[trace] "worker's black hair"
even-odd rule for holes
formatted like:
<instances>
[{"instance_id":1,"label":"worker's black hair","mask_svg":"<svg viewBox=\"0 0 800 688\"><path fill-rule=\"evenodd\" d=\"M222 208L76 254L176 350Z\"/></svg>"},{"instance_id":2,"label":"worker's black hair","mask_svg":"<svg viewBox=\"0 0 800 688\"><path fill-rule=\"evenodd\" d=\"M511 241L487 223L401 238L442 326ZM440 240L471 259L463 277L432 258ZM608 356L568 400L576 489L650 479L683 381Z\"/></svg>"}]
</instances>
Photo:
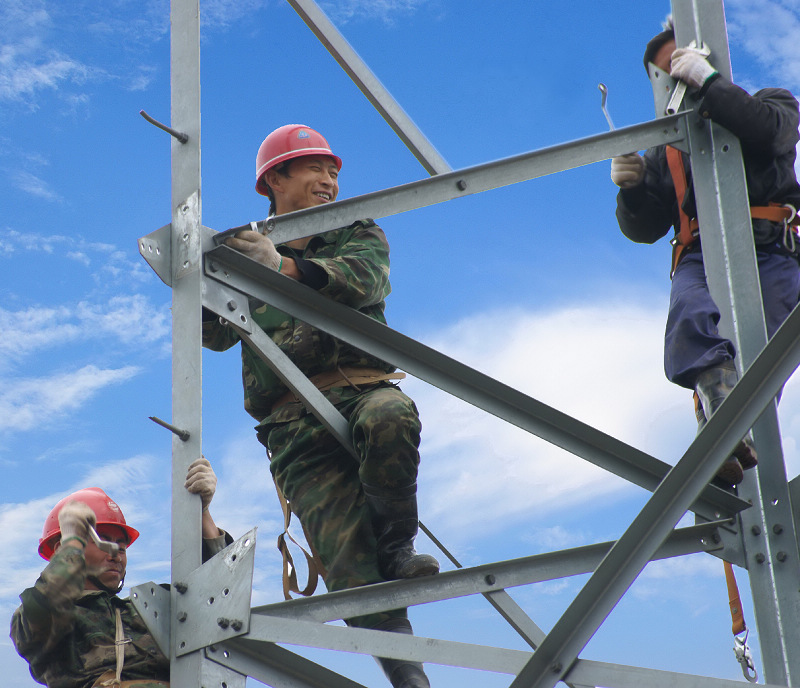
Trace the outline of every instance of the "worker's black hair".
<instances>
[{"instance_id":1,"label":"worker's black hair","mask_svg":"<svg viewBox=\"0 0 800 688\"><path fill-rule=\"evenodd\" d=\"M268 214L269 217L275 214L275 201L273 191L264 178L264 183L270 203ZM291 159L282 162L270 169L274 169L279 174L285 177L289 177L288 171ZM263 174L266 175L266 170Z\"/></svg>"},{"instance_id":2,"label":"worker's black hair","mask_svg":"<svg viewBox=\"0 0 800 688\"><path fill-rule=\"evenodd\" d=\"M671 14L662 25L664 30L651 39L648 43L643 58L644 67L649 76L649 63L651 63L662 46L671 40L675 41L675 33Z\"/></svg>"}]
</instances>

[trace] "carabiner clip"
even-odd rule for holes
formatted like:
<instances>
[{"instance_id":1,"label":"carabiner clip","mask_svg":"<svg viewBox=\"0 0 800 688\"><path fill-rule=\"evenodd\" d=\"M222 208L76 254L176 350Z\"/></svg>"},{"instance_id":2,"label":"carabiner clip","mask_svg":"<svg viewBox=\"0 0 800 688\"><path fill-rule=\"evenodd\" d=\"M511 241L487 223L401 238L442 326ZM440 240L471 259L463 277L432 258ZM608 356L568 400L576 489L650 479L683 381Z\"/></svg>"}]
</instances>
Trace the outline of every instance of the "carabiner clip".
<instances>
[{"instance_id":1,"label":"carabiner clip","mask_svg":"<svg viewBox=\"0 0 800 688\"><path fill-rule=\"evenodd\" d=\"M796 248L795 232L791 229L791 224L797 216L797 210L792 204L784 204L784 207L791 211L791 216L787 219L783 219L783 245L790 253L794 253Z\"/></svg>"},{"instance_id":2,"label":"carabiner clip","mask_svg":"<svg viewBox=\"0 0 800 688\"><path fill-rule=\"evenodd\" d=\"M747 643L747 638L750 632L745 629L744 638L734 635L734 646L733 648L736 659L741 665L742 672L747 681L753 683L758 683L758 675L754 665L751 653Z\"/></svg>"}]
</instances>

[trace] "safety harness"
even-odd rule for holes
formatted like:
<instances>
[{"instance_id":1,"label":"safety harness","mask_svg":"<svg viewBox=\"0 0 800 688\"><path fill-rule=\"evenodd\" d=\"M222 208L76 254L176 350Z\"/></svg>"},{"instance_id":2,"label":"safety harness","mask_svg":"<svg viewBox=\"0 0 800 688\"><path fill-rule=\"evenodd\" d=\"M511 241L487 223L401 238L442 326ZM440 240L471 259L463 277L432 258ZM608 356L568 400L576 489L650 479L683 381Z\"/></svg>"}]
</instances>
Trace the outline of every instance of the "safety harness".
<instances>
[{"instance_id":1,"label":"safety harness","mask_svg":"<svg viewBox=\"0 0 800 688\"><path fill-rule=\"evenodd\" d=\"M683 205L687 188L687 180L682 153L677 149L671 146L666 146L666 154L668 166L675 190L677 199L680 219L680 225L677 233L671 241L673 248L670 278L674 275L675 270L685 251L693 245L699 237L699 224L697 218L691 218L684 212ZM798 226L800 222L796 209L790 204L771 203L767 206L750 206L750 214L752 219L761 219L782 223L784 228L783 233L783 244L788 251L794 252L797 245Z\"/></svg>"},{"instance_id":2,"label":"safety harness","mask_svg":"<svg viewBox=\"0 0 800 688\"><path fill-rule=\"evenodd\" d=\"M319 576L325 581L327 572L318 554L314 549L308 533L303 526L305 538L311 552L305 549L289 532L292 511L287 499L275 481L278 498L284 517L284 530L277 538L277 548L281 554L283 566L282 581L285 600L291 599L291 592L306 597L314 594ZM384 381L405 379L406 374L401 372L387 373L383 370L372 368L362 368L339 367L308 378L321 392L336 387L351 387L357 391ZM302 551L307 563L308 577L305 588L300 589L292 556L287 542L286 537ZM274 402L271 409L272 413L289 403L299 401L293 390L289 390Z\"/></svg>"},{"instance_id":3,"label":"safety harness","mask_svg":"<svg viewBox=\"0 0 800 688\"><path fill-rule=\"evenodd\" d=\"M91 688L138 688L142 687L151 688L169 688L169 682L147 679L121 680L124 663L124 646L132 642L131 638L125 637L120 609L115 608L115 647L116 663L115 670L108 670L98 677Z\"/></svg>"},{"instance_id":4,"label":"safety harness","mask_svg":"<svg viewBox=\"0 0 800 688\"><path fill-rule=\"evenodd\" d=\"M745 623L739 593L732 566L729 562L723 561L726 579L732 623L732 632L734 636L734 652L736 660L740 663L743 675L750 683L757 683L758 677L750 650L747 644L748 631Z\"/></svg>"}]
</instances>

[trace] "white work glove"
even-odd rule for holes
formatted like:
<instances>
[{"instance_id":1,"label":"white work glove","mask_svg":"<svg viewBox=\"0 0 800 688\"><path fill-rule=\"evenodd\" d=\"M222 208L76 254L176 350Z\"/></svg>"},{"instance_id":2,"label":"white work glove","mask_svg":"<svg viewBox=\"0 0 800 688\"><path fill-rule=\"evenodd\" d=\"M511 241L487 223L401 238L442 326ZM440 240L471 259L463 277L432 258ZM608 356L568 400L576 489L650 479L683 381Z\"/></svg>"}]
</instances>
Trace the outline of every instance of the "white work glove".
<instances>
[{"instance_id":1,"label":"white work glove","mask_svg":"<svg viewBox=\"0 0 800 688\"><path fill-rule=\"evenodd\" d=\"M672 53L671 60L671 69L670 76L684 82L688 85L698 89L702 87L706 80L718 71L709 63L704 55L696 49L692 48L679 48Z\"/></svg>"},{"instance_id":2,"label":"white work glove","mask_svg":"<svg viewBox=\"0 0 800 688\"><path fill-rule=\"evenodd\" d=\"M199 495L201 499L203 511L207 510L214 496L217 483L217 478L209 461L202 457L193 462L189 467L185 484L184 486L190 493Z\"/></svg>"},{"instance_id":3,"label":"white work glove","mask_svg":"<svg viewBox=\"0 0 800 688\"><path fill-rule=\"evenodd\" d=\"M230 237L225 240L226 245L227 245L268 267L277 271L280 265L281 257L277 251L272 241L267 237L253 230L244 230L237 233L235 237Z\"/></svg>"},{"instance_id":4,"label":"white work glove","mask_svg":"<svg viewBox=\"0 0 800 688\"><path fill-rule=\"evenodd\" d=\"M618 186L623 189L630 189L640 184L643 180L645 167L643 158L638 153L634 153L613 157L611 165L611 180Z\"/></svg>"},{"instance_id":5,"label":"white work glove","mask_svg":"<svg viewBox=\"0 0 800 688\"><path fill-rule=\"evenodd\" d=\"M72 537L77 537L83 540L87 544L90 538L89 533L89 528L95 526L96 522L96 516L93 510L89 506L82 502L78 501L70 501L62 507L59 513L59 526L61 533L61 543Z\"/></svg>"}]
</instances>

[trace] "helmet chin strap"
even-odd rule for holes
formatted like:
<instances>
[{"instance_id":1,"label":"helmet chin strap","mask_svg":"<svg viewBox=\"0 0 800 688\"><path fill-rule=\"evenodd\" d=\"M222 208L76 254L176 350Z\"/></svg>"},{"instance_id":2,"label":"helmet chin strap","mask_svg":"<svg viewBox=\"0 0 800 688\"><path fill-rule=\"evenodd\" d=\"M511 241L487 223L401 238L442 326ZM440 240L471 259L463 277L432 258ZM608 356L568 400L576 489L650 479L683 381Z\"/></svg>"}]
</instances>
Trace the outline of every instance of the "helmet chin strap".
<instances>
[{"instance_id":1,"label":"helmet chin strap","mask_svg":"<svg viewBox=\"0 0 800 688\"><path fill-rule=\"evenodd\" d=\"M121 580L116 590L108 586L101 582L97 576L91 575L87 575L87 580L91 581L98 589L106 592L113 595L118 595L122 590L124 586L124 576Z\"/></svg>"}]
</instances>

